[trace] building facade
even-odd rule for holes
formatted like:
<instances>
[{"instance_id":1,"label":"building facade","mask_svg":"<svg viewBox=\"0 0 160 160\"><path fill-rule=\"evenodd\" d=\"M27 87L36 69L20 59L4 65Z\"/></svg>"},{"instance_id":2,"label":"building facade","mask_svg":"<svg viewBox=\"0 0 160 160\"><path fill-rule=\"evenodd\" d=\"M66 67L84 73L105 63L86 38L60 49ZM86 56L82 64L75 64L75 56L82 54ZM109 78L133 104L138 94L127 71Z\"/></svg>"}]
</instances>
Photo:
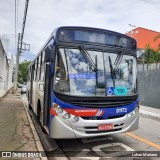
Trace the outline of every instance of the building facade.
<instances>
[{"instance_id":1,"label":"building facade","mask_svg":"<svg viewBox=\"0 0 160 160\"><path fill-rule=\"evenodd\" d=\"M126 35L127 35L133 38L137 41L137 49L138 65L138 69L140 70L160 68L160 63L156 64L157 63L152 63L148 64L145 62L144 61L144 54L143 54L145 50L149 47L155 51L159 51L158 50L160 43L160 38L158 38L155 42L155 38L159 35L160 35L160 32L155 31L148 29L140 27L138 27L126 33Z\"/></svg>"},{"instance_id":2,"label":"building facade","mask_svg":"<svg viewBox=\"0 0 160 160\"><path fill-rule=\"evenodd\" d=\"M137 41L137 48L143 50L147 49L146 48L146 45L150 45L150 48L154 49L156 51L158 48L159 43L160 45L160 39L155 40L157 41L154 40L156 36L158 36L160 33L160 32L155 31L147 29L140 27L138 27L134 29L127 33L125 34L133 38Z\"/></svg>"},{"instance_id":3,"label":"building facade","mask_svg":"<svg viewBox=\"0 0 160 160\"><path fill-rule=\"evenodd\" d=\"M11 89L13 86L13 55L11 59L8 59L7 56L6 52L3 46L1 39L0 40L0 97L3 97L9 89Z\"/></svg>"}]
</instances>

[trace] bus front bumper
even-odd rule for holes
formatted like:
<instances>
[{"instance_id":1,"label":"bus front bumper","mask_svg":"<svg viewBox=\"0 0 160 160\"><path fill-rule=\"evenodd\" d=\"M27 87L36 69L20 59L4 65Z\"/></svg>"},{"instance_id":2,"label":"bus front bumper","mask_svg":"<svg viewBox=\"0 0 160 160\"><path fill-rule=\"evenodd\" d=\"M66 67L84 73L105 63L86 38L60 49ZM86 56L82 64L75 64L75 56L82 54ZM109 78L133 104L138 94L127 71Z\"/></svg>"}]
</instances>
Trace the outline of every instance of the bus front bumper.
<instances>
[{"instance_id":1,"label":"bus front bumper","mask_svg":"<svg viewBox=\"0 0 160 160\"><path fill-rule=\"evenodd\" d=\"M79 119L81 120L76 123L73 123L58 116L56 116L53 118L52 118L50 130L50 138L61 139L83 138L87 137L102 136L106 135L119 133L131 131L138 129L139 119L138 113L135 113L137 114L129 118L126 114L124 117L114 119L98 120L85 120L81 118ZM112 130L103 131L99 131L98 129L98 125L101 124L109 124L107 123L112 123L114 127L113 128Z\"/></svg>"}]
</instances>

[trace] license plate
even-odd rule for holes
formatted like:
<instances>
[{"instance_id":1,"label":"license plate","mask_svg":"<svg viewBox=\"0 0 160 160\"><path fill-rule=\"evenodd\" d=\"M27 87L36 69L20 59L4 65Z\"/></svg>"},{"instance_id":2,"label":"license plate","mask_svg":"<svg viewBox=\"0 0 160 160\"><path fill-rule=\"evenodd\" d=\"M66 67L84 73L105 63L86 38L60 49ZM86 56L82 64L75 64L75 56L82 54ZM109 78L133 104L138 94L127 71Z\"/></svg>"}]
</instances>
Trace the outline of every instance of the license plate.
<instances>
[{"instance_id":1,"label":"license plate","mask_svg":"<svg viewBox=\"0 0 160 160\"><path fill-rule=\"evenodd\" d=\"M106 130L110 130L113 129L113 124L99 124L98 126L98 130L102 131Z\"/></svg>"}]
</instances>

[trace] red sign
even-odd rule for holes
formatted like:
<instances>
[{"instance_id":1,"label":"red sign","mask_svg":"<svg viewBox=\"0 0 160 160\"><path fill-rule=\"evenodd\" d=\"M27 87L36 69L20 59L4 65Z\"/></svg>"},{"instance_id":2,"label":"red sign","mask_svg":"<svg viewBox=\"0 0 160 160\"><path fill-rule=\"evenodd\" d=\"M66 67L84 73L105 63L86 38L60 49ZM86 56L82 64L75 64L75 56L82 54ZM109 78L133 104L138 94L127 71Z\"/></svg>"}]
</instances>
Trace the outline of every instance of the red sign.
<instances>
[{"instance_id":1,"label":"red sign","mask_svg":"<svg viewBox=\"0 0 160 160\"><path fill-rule=\"evenodd\" d=\"M80 116L96 116L96 115L99 110L100 109L64 109L65 111L73 115Z\"/></svg>"},{"instance_id":2,"label":"red sign","mask_svg":"<svg viewBox=\"0 0 160 160\"><path fill-rule=\"evenodd\" d=\"M98 126L98 130L101 131L109 130L113 129L113 124L101 124L99 125Z\"/></svg>"}]
</instances>

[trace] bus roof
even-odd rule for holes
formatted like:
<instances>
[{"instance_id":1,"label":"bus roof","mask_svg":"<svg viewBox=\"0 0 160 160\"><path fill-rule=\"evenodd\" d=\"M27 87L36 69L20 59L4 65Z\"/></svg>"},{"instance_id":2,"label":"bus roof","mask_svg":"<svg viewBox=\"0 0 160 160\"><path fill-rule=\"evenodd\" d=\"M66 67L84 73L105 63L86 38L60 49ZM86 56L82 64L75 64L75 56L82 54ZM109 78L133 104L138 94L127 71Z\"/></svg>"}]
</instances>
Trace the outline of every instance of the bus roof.
<instances>
[{"instance_id":1,"label":"bus roof","mask_svg":"<svg viewBox=\"0 0 160 160\"><path fill-rule=\"evenodd\" d=\"M130 39L134 40L136 39L132 38L131 37L121 33L109 30L98 28L90 27L76 26L62 26L58 27L55 29L54 30L51 34L50 38L52 36L53 37L54 36L55 37L58 31L62 29L78 29L93 30L102 32L106 32L116 34Z\"/></svg>"},{"instance_id":2,"label":"bus roof","mask_svg":"<svg viewBox=\"0 0 160 160\"><path fill-rule=\"evenodd\" d=\"M54 30L50 35L46 42L43 46L39 51L36 57L42 52L53 36L54 37L56 38L58 33L59 33L60 30L69 29L85 30L95 31L100 32L113 34L119 36L124 37L128 39L132 40L136 42L136 40L124 34L117 32L109 30L97 28L91 27L75 26L61 26L54 29ZM33 63L32 61L31 65ZM33 60L34 61L36 58Z\"/></svg>"}]
</instances>

